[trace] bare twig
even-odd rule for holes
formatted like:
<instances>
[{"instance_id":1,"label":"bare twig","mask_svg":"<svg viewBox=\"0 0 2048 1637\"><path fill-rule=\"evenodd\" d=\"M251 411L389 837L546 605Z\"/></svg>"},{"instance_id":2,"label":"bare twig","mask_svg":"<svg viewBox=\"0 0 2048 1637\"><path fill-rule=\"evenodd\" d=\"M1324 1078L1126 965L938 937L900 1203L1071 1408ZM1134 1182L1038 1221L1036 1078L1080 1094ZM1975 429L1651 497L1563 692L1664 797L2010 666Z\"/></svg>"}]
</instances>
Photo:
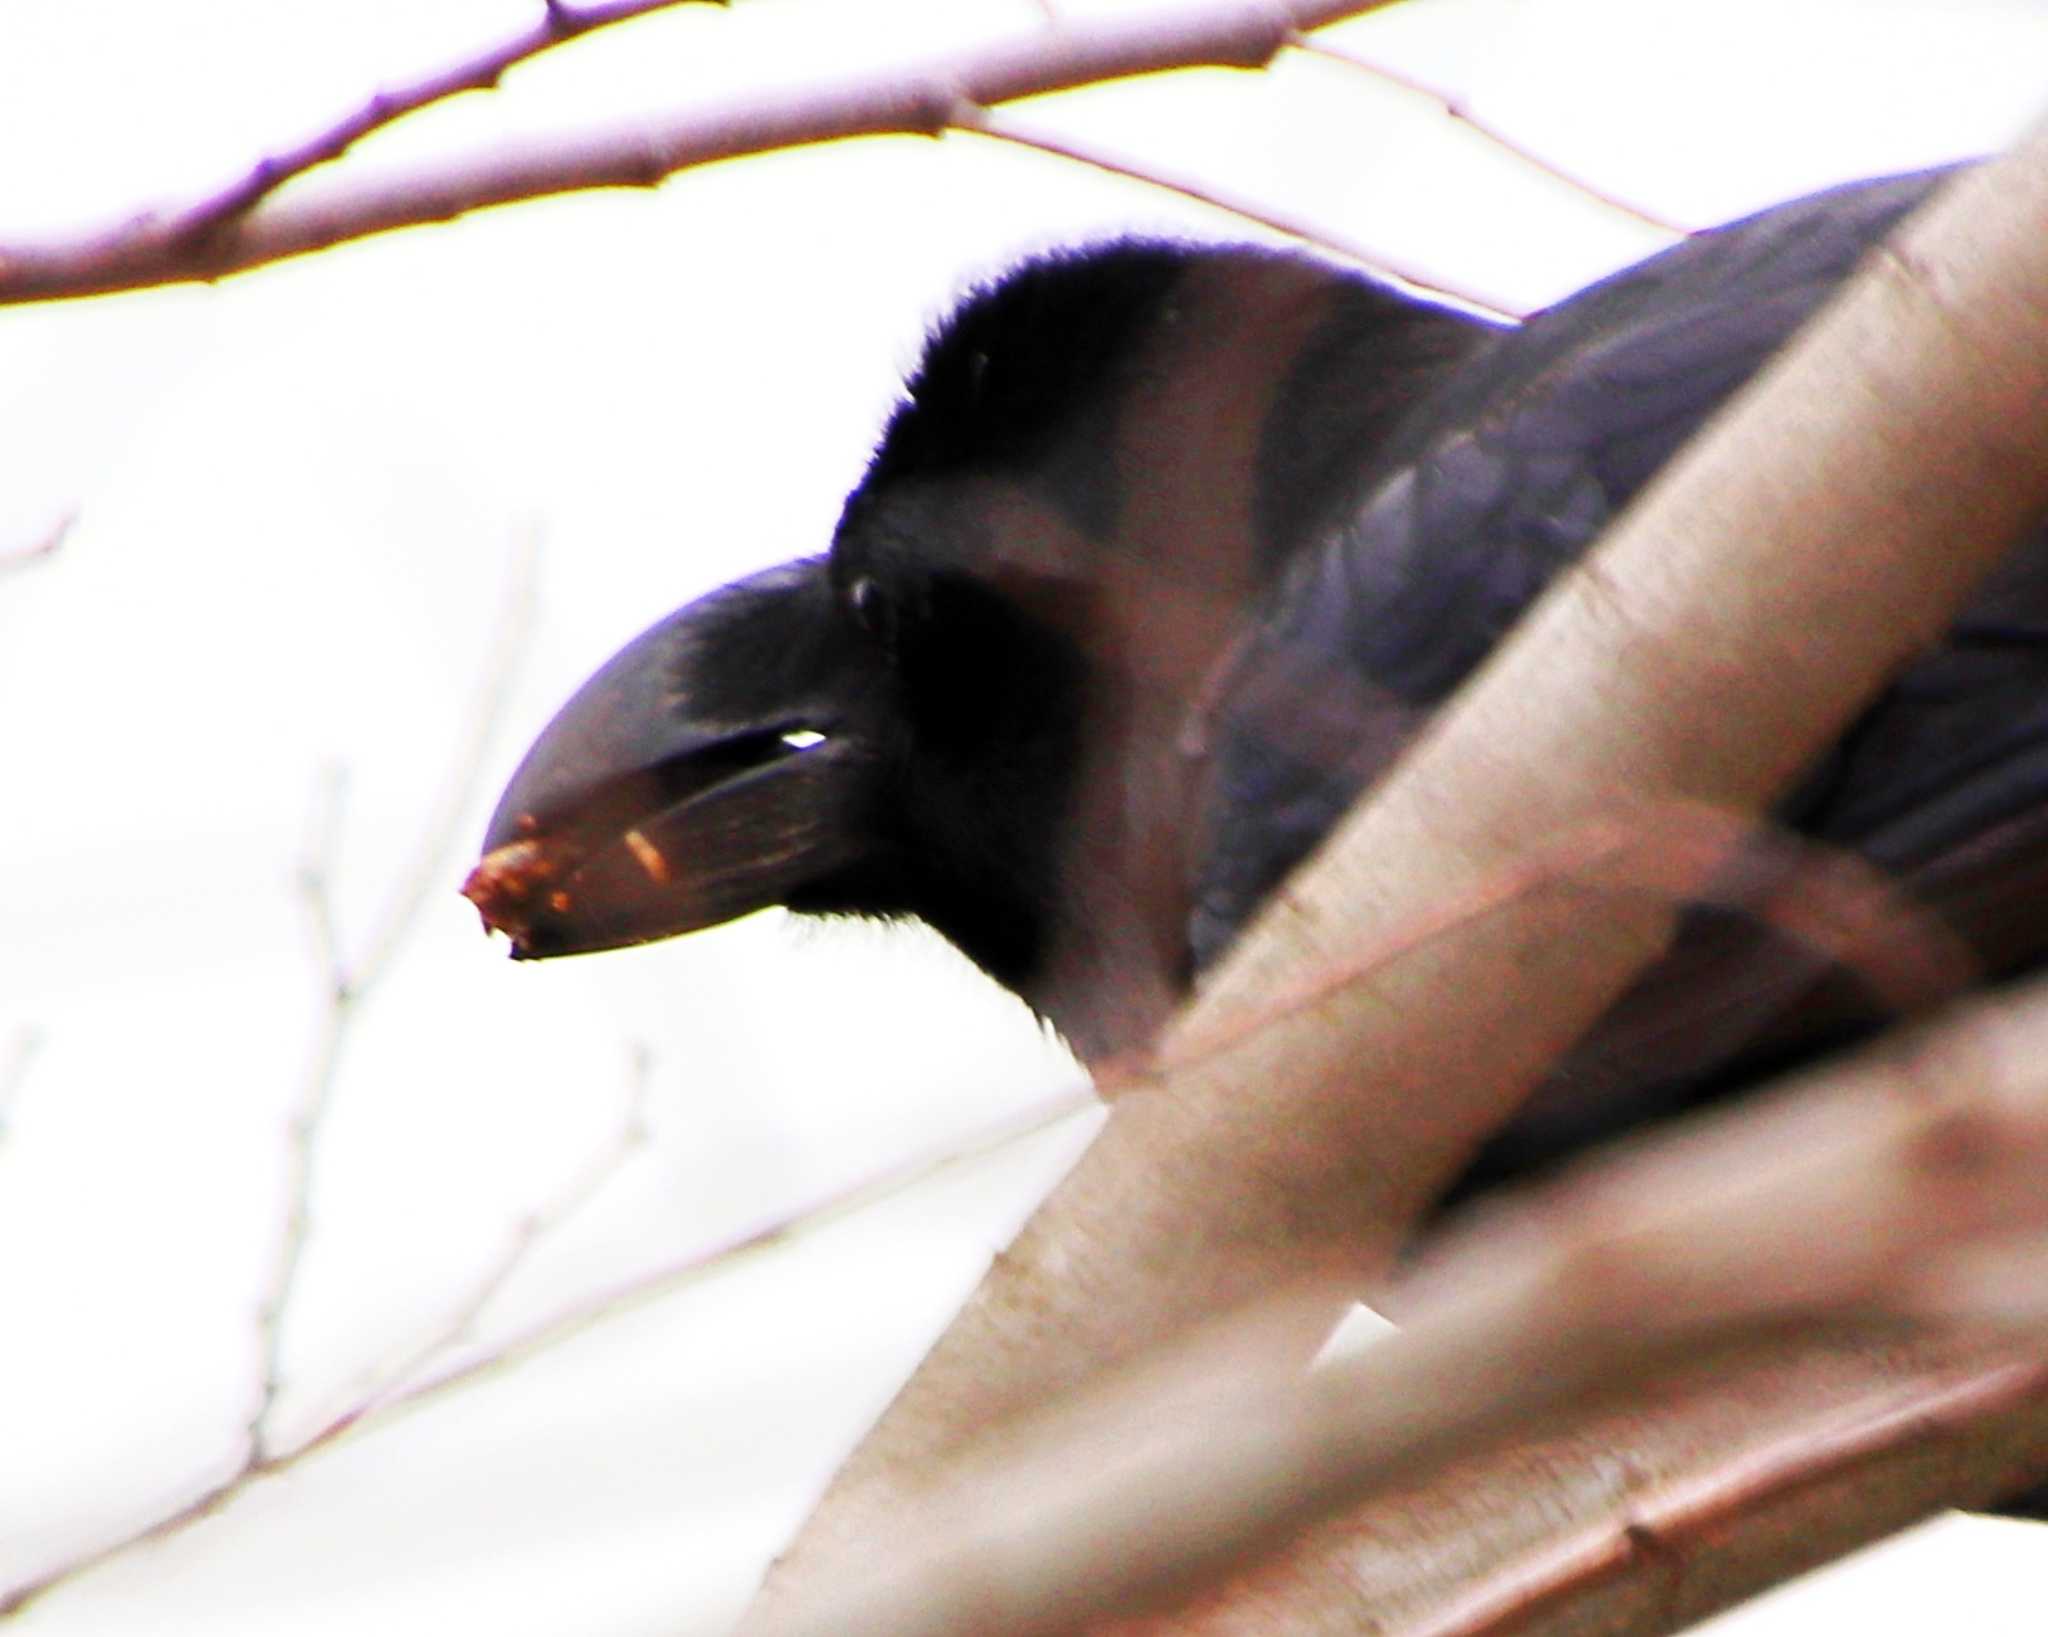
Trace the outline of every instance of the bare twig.
<instances>
[{"instance_id":1,"label":"bare twig","mask_svg":"<svg viewBox=\"0 0 2048 1637\"><path fill-rule=\"evenodd\" d=\"M290 181L339 158L365 138L425 108L468 92L495 89L509 69L570 41L614 25L685 4L729 5L731 0L610 0L603 4L573 5L564 0L545 0L536 21L469 58L404 85L381 89L351 114L296 145L265 157L235 184L149 226L172 242L199 243L249 212Z\"/></svg>"},{"instance_id":2,"label":"bare twig","mask_svg":"<svg viewBox=\"0 0 2048 1637\"><path fill-rule=\"evenodd\" d=\"M242 1456L229 1473L180 1507L127 1536L88 1551L0 1595L0 1618L12 1616L45 1592L133 1548L161 1539L210 1515L255 1481L288 1468L307 1447L279 1448L272 1422L285 1382L283 1351L285 1329L311 1229L311 1205L320 1133L335 1090L340 1063L360 1006L390 969L435 885L447 877L465 811L532 627L537 548L531 537L515 553L501 616L492 626L492 649L454 768L412 862L390 897L361 958L349 959L333 911L333 876L341 829L344 778L338 768L321 774L296 885L305 909L324 1003L313 1049L287 1124L283 1215L255 1314L255 1400L244 1427Z\"/></svg>"},{"instance_id":3,"label":"bare twig","mask_svg":"<svg viewBox=\"0 0 2048 1637\"><path fill-rule=\"evenodd\" d=\"M1520 310L1499 293L1481 289L1414 262L1391 249L1364 245L1348 235L1151 159L1127 159L1060 134L1046 126L964 102L954 109L948 122L951 129L1038 151L1169 192L1288 236L1307 245L1354 262L1398 284L1426 294L1450 297L1465 306L1497 318L1514 318Z\"/></svg>"},{"instance_id":4,"label":"bare twig","mask_svg":"<svg viewBox=\"0 0 2048 1637\"><path fill-rule=\"evenodd\" d=\"M46 1041L45 1030L31 1023L17 1028L9 1041L4 1055L0 1055L0 1141L7 1136L16 1099Z\"/></svg>"},{"instance_id":5,"label":"bare twig","mask_svg":"<svg viewBox=\"0 0 2048 1637\"><path fill-rule=\"evenodd\" d=\"M414 1408L464 1382L501 1373L620 1314L637 1309L727 1270L735 1263L785 1246L905 1193L923 1182L991 1155L1098 1106L1093 1090L1082 1087L1063 1091L934 1152L913 1156L832 1192L793 1213L784 1214L592 1296L446 1372L393 1391L353 1412L348 1419L361 1424Z\"/></svg>"},{"instance_id":6,"label":"bare twig","mask_svg":"<svg viewBox=\"0 0 2048 1637\"><path fill-rule=\"evenodd\" d=\"M645 1139L641 1113L648 1082L645 1051L636 1051L629 1112L615 1137L553 1203L520 1219L502 1256L442 1327L374 1378L353 1409L323 1424L316 1434L281 1448L269 1436L265 1418L282 1385L276 1350L282 1301L268 1308L262 1330L263 1369L262 1406L246 1427L243 1456L230 1472L181 1505L132 1532L96 1546L0 1595L0 1621L14 1616L49 1591L138 1548L161 1541L211 1516L258 1481L285 1473L365 1420L365 1405L467 1335L481 1311L527 1259L537 1242L572 1219L603 1187ZM292 1248L289 1259L281 1258L285 1280L281 1293L288 1299L297 1250ZM295 1167L311 1167L311 1141L295 1147ZM298 1243L304 1243L303 1207L295 1216Z\"/></svg>"},{"instance_id":7,"label":"bare twig","mask_svg":"<svg viewBox=\"0 0 2048 1637\"><path fill-rule=\"evenodd\" d=\"M742 1260L800 1240L949 1171L984 1158L1098 1105L1090 1089L1076 1087L933 1153L914 1157L789 1213L598 1294L441 1373L422 1380L408 1379L467 1333L471 1322L543 1235L555 1231L588 1202L638 1144L637 1124L631 1114L614 1140L551 1205L529 1217L514 1231L512 1247L479 1288L425 1343L379 1375L361 1398L289 1447L258 1451L253 1446L233 1471L172 1511L135 1531L90 1549L0 1595L0 1620L16 1614L47 1592L131 1550L160 1541L213 1515L251 1485L294 1468L357 1433L398 1420L468 1383L499 1375L607 1321L700 1282Z\"/></svg>"},{"instance_id":8,"label":"bare twig","mask_svg":"<svg viewBox=\"0 0 2048 1637\"><path fill-rule=\"evenodd\" d=\"M451 874L451 861L468 841L462 821L475 792L534 627L540 550L538 532L529 534L515 551L501 609L487 628L491 650L465 730L458 738L453 765L444 779L436 805L424 822L418 847L366 939L352 976L357 990L382 977L411 934L420 914L444 889Z\"/></svg>"},{"instance_id":9,"label":"bare twig","mask_svg":"<svg viewBox=\"0 0 2048 1637\"><path fill-rule=\"evenodd\" d=\"M361 1421L365 1407L398 1396L435 1358L471 1339L482 1313L532 1256L535 1247L576 1217L647 1143L646 1105L651 1087L652 1056L646 1045L636 1043L631 1054L629 1092L624 1116L609 1142L601 1148L549 1203L522 1216L514 1225L499 1256L440 1326L385 1365L372 1372L352 1396L357 1404L347 1419Z\"/></svg>"},{"instance_id":10,"label":"bare twig","mask_svg":"<svg viewBox=\"0 0 2048 1637\"><path fill-rule=\"evenodd\" d=\"M1476 112L1465 99L1410 74L1359 55L1356 51L1306 34L1289 41L1293 47L1377 79L1433 103L1444 115L1467 128L1482 140L1511 157L1640 224L1675 237L1684 237L1691 229L1655 213L1543 155Z\"/></svg>"},{"instance_id":11,"label":"bare twig","mask_svg":"<svg viewBox=\"0 0 2048 1637\"><path fill-rule=\"evenodd\" d=\"M531 629L537 552L531 539L516 554L502 613L492 625L491 655L468 723L460 736L457 758L413 858L386 902L360 957L349 958L337 933L332 901L333 864L339 839L343 782L337 770L324 774L316 801L313 833L297 880L306 908L325 1002L312 1056L288 1123L285 1215L258 1308L259 1386L247 1430L251 1459L262 1463L275 1453L271 1422L284 1385L283 1330L310 1232L312 1192L318 1141L335 1089L339 1067L358 1008L388 972L437 883L446 879L464 815Z\"/></svg>"},{"instance_id":12,"label":"bare twig","mask_svg":"<svg viewBox=\"0 0 2048 1637\"><path fill-rule=\"evenodd\" d=\"M287 1126L283 1219L257 1310L258 1392L244 1433L251 1456L259 1460L270 1455L269 1423L284 1383L282 1356L284 1321L310 1230L310 1204L317 1140L331 1102L348 1023L361 990L351 977L333 916L332 875L338 847L346 778L342 768L324 768L317 782L306 848L295 881L307 918L313 958L323 990L323 1004L313 1050Z\"/></svg>"},{"instance_id":13,"label":"bare twig","mask_svg":"<svg viewBox=\"0 0 2048 1637\"><path fill-rule=\"evenodd\" d=\"M492 148L446 159L384 181L337 188L323 199L271 198L270 173L260 168L235 189L187 208L52 243L0 245L0 304L76 297L181 282L204 281L400 228L440 221L508 202L588 189L654 187L681 170L739 156L860 136L944 134L963 111L1132 76L1196 67L1262 68L1298 34L1382 8L1392 0L1209 0L1205 5L1160 17L1040 26L1012 41L886 74L824 85L772 102L753 97L728 108L591 133L581 139ZM375 105L281 161L318 164L361 123L377 124Z\"/></svg>"},{"instance_id":14,"label":"bare twig","mask_svg":"<svg viewBox=\"0 0 2048 1637\"><path fill-rule=\"evenodd\" d=\"M78 513L74 511L65 514L40 537L23 546L0 551L0 575L33 567L52 559L60 549L77 521Z\"/></svg>"},{"instance_id":15,"label":"bare twig","mask_svg":"<svg viewBox=\"0 0 2048 1637\"><path fill-rule=\"evenodd\" d=\"M1397 925L1361 938L1355 953L1333 952L1327 963L1239 1011L1211 1018L1156 1049L1141 1050L1097 1073L1105 1096L1119 1095L1246 1043L1262 1031L1325 1002L1461 928L1524 905L1535 895L1559 886L1631 895L1663 904L1714 904L1744 912L1858 977L1891 1012L1907 1015L1951 998L1982 974L1968 946L1937 916L1856 855L1728 813L1681 801L1630 804L1542 845ZM1732 856L1755 866L1727 882L1716 878Z\"/></svg>"}]
</instances>

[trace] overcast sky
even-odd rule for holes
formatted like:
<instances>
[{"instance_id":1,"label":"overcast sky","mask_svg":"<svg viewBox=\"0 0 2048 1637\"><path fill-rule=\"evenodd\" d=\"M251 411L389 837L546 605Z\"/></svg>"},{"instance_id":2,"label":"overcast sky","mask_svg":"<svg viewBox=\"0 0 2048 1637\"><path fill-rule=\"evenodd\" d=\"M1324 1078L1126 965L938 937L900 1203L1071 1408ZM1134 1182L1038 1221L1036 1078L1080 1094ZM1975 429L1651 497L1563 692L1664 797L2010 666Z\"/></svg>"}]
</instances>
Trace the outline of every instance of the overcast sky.
<instances>
[{"instance_id":1,"label":"overcast sky","mask_svg":"<svg viewBox=\"0 0 2048 1637\"><path fill-rule=\"evenodd\" d=\"M637 1046L649 1050L651 1141L485 1312L485 1340L1047 1100L1078 1079L1065 1053L945 949L907 929L794 927L776 914L651 950L514 969L453 892L495 790L546 715L621 640L703 588L821 545L925 329L957 293L1032 247L1121 231L1256 237L1221 213L1037 155L959 138L866 142L695 172L654 192L563 199L404 234L205 288L0 312L0 553L77 518L56 560L0 579L0 1060L30 1030L43 1042L0 1127L0 1587L162 1510L226 1468L251 1404L256 1302L281 1224L285 1123L317 1047L321 990L295 874L332 768L343 770L335 896L342 945L358 953L426 836L514 627L503 611L525 554L539 590L500 729L411 941L350 1029L318 1158L313 1233L285 1333L287 1440L460 1307L522 1216L558 1195L622 1128ZM167 1545L124 1557L23 1616L24 1634L717 1631L835 1463L1088 1132L1090 1116L731 1271L320 1456ZM1521 141L1663 217L1702 225L1816 185L1995 148L2048 92L2048 6L1986 0L1412 0L1337 37L1453 90ZM0 10L0 242L109 221L214 184L394 82L500 35L533 9L507 0L72 1ZM1507 305L1533 307L1659 245L1660 235L1492 152L1422 101L1327 61L1291 58L1266 77L1206 73L1048 100L1032 117L1259 197ZM546 130L574 131L1038 25L1035 4L757 0L680 12L589 41L367 146L369 170ZM2040 1542L2018 1526L1952 1520L1728 1619L1728 1632L2038 1632Z\"/></svg>"}]
</instances>

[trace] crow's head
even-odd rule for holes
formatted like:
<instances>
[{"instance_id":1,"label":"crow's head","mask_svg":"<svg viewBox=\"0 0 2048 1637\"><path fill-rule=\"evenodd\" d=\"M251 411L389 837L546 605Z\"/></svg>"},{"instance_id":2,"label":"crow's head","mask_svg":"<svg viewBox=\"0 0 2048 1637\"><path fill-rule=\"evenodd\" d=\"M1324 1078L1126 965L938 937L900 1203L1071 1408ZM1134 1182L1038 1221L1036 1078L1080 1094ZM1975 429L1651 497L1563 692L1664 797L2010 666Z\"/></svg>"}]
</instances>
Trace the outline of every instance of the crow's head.
<instances>
[{"instance_id":1,"label":"crow's head","mask_svg":"<svg viewBox=\"0 0 2048 1637\"><path fill-rule=\"evenodd\" d=\"M758 573L685 606L626 646L572 698L530 751L500 802L466 891L523 958L591 951L664 938L774 903L809 912L920 916L1094 1055L1128 1045L1157 1022L1188 981L1187 896L1199 761L1185 752L1183 721L1286 554L1345 498L1422 365L1448 353L1431 310L1296 257L1129 242L1030 262L967 301L933 337L825 554ZM1377 349L1386 391L1356 390Z\"/></svg>"}]
</instances>

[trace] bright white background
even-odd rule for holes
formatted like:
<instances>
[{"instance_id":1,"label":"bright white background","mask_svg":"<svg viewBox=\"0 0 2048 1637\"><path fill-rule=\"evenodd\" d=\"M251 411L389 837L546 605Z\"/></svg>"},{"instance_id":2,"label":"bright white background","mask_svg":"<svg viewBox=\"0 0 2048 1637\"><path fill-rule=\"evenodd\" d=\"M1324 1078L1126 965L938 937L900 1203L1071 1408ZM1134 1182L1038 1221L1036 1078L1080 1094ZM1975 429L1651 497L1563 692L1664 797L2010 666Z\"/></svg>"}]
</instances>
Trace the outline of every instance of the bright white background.
<instances>
[{"instance_id":1,"label":"bright white background","mask_svg":"<svg viewBox=\"0 0 2048 1637\"><path fill-rule=\"evenodd\" d=\"M313 1050L320 991L293 877L323 767L347 769L337 902L344 941L358 948L428 827L503 627L503 594L522 541L539 540L539 620L462 847L522 745L579 679L635 629L715 582L821 545L925 327L964 286L1035 245L1130 229L1247 237L1217 213L1030 154L960 138L866 142L693 173L659 190L528 205L199 288L0 313L0 552L78 514L57 561L0 579L0 1047L27 1028L45 1041L0 1128L0 1587L160 1509L226 1469L251 1403L255 1302L279 1226L285 1118ZM1039 1101L1075 1072L1025 1015L932 942L904 929L794 927L775 914L655 950L521 969L479 938L451 855L417 934L350 1037L319 1157L314 1234L287 1334L286 1436L459 1306L523 1214L553 1197L621 1126L634 1042L652 1048L651 1142L488 1310L493 1336ZM738 1608L767 1554L1087 1131L1086 1120L734 1268L258 1486L212 1522L95 1572L21 1617L24 1634L715 1631ZM1702 224L1818 184L1995 147L2048 92L2048 8L2015 0L1417 0L1341 32L1348 44L1451 86L1524 142L1670 217ZM516 0L70 1L0 9L0 241L105 221L214 183L395 81L497 36L531 12ZM1036 116L1260 196L1523 306L1543 302L1659 240L1489 152L1425 104L1323 62L1293 60L1265 78L1209 73L1056 100ZM363 166L700 102L1036 24L1023 1L751 0L726 12L689 10L590 41L368 146ZM1743 1633L2039 1632L2041 1537L2022 1526L1949 1519L1729 1619Z\"/></svg>"}]
</instances>

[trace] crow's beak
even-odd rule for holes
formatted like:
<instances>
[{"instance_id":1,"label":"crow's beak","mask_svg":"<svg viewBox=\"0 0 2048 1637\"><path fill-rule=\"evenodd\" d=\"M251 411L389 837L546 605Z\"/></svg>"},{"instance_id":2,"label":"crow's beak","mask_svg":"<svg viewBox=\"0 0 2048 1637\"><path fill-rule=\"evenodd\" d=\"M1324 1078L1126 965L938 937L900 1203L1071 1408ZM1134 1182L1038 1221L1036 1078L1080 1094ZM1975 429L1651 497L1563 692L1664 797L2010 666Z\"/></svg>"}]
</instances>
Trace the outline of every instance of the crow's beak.
<instances>
[{"instance_id":1,"label":"crow's beak","mask_svg":"<svg viewBox=\"0 0 2048 1637\"><path fill-rule=\"evenodd\" d=\"M775 903L860 858L877 751L862 719L876 710L885 680L877 656L836 608L822 559L808 559L753 575L683 608L639 636L604 665L564 706L523 759L489 824L483 857L463 887L490 929L507 933L516 958L538 958L638 944L705 927Z\"/></svg>"}]
</instances>

